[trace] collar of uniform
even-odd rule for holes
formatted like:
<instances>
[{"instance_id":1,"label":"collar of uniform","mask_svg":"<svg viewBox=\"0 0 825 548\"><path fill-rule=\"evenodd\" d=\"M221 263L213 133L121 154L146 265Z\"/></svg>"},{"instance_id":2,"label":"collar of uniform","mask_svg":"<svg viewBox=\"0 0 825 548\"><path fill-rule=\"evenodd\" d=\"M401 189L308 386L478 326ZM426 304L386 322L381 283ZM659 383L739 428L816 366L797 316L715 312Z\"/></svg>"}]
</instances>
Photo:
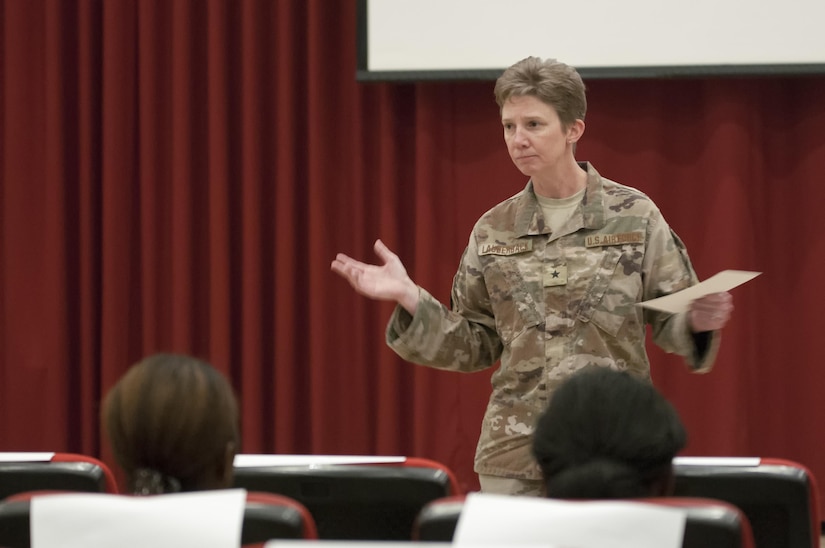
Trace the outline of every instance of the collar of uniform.
<instances>
[{"instance_id":1,"label":"collar of uniform","mask_svg":"<svg viewBox=\"0 0 825 548\"><path fill-rule=\"evenodd\" d=\"M589 162L579 162L579 166L588 173L586 191L578 210L582 214L583 228L594 229L601 228L604 224L603 197L603 188L601 176ZM545 225L540 206L534 190L532 180L530 180L518 200L514 229L517 237L550 233L550 227Z\"/></svg>"},{"instance_id":2,"label":"collar of uniform","mask_svg":"<svg viewBox=\"0 0 825 548\"><path fill-rule=\"evenodd\" d=\"M589 229L597 229L603 227L605 223L604 200L603 183L600 175L590 162L579 162L580 167L586 171L588 175L587 180L587 187L580 207L583 218L583 227Z\"/></svg>"}]
</instances>

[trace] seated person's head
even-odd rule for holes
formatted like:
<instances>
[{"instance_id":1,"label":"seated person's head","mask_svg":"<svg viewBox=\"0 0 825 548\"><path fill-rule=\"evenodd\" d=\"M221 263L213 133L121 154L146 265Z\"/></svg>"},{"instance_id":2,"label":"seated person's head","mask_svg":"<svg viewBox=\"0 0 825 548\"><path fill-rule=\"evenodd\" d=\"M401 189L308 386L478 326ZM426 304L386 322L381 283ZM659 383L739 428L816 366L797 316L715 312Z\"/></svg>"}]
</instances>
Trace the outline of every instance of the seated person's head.
<instances>
[{"instance_id":1,"label":"seated person's head","mask_svg":"<svg viewBox=\"0 0 825 548\"><path fill-rule=\"evenodd\" d=\"M672 494L673 486L672 458L686 445L686 433L676 410L651 384L628 373L592 366L574 374L555 391L548 407L538 421L533 437L533 452L542 471L547 497L568 499L575 498L598 499L662 496Z\"/></svg>"},{"instance_id":2,"label":"seated person's head","mask_svg":"<svg viewBox=\"0 0 825 548\"><path fill-rule=\"evenodd\" d=\"M206 362L183 355L158 354L148 357L134 365L107 394L102 407L102 419L115 457L128 478L130 489L134 494L150 494L223 488L231 486L234 456L239 446L238 414L237 403L231 387L223 375Z\"/></svg>"}]
</instances>

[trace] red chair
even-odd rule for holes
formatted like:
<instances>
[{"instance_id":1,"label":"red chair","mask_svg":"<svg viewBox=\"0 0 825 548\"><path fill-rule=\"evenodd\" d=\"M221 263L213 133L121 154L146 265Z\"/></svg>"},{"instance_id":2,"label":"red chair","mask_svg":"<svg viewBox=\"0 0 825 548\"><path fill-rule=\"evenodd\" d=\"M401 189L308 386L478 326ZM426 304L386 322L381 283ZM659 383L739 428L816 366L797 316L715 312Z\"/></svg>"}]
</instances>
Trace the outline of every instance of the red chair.
<instances>
[{"instance_id":1,"label":"red chair","mask_svg":"<svg viewBox=\"0 0 825 548\"><path fill-rule=\"evenodd\" d=\"M683 508L686 512L686 518L683 548L754 548L751 529L747 519L740 510L731 505L720 501L695 498L663 498L633 499L637 502ZM436 500L426 504L417 517L412 532L412 540L419 541L451 542L465 501L465 496L456 496Z\"/></svg>"},{"instance_id":2,"label":"red chair","mask_svg":"<svg viewBox=\"0 0 825 548\"><path fill-rule=\"evenodd\" d=\"M718 500L712 499L677 497L659 497L646 499L635 499L641 502L680 508L684 509L687 513L683 543L683 548L721 547L736 548L755 548L754 539L750 522L740 509L730 504Z\"/></svg>"},{"instance_id":3,"label":"red chair","mask_svg":"<svg viewBox=\"0 0 825 548\"><path fill-rule=\"evenodd\" d=\"M13 494L27 491L48 490L87 492L96 492L118 494L118 487L114 475L107 465L98 459L86 455L70 453L0 453L0 500Z\"/></svg>"},{"instance_id":4,"label":"red chair","mask_svg":"<svg viewBox=\"0 0 825 548\"><path fill-rule=\"evenodd\" d=\"M247 492L241 532L241 545L247 548L261 548L267 541L275 539L290 539L313 540L318 538L315 522L308 510L298 502L289 498L268 493ZM68 492L46 491L37 491L16 494L0 503L0 546L7 548L30 548L31 544L30 523L31 499L39 496L60 495Z\"/></svg>"},{"instance_id":5,"label":"red chair","mask_svg":"<svg viewBox=\"0 0 825 548\"><path fill-rule=\"evenodd\" d=\"M450 494L456 496L463 493L454 472L442 463L429 459L417 457L405 457L404 461L398 464L390 463L376 463L377 466L391 466L395 465L413 469L416 468L436 471L441 473L446 477L449 484Z\"/></svg>"},{"instance_id":6,"label":"red chair","mask_svg":"<svg viewBox=\"0 0 825 548\"><path fill-rule=\"evenodd\" d=\"M683 457L674 460L675 483L676 494L680 496L713 498L727 502L740 508L750 521L756 548L818 548L820 540L820 513L816 481L810 470L802 464L785 459L769 458L749 458Z\"/></svg>"},{"instance_id":7,"label":"red chair","mask_svg":"<svg viewBox=\"0 0 825 548\"><path fill-rule=\"evenodd\" d=\"M465 502L465 494L455 496L445 497L432 501L425 505L415 519L412 530L411 537L413 541L452 542L456 527Z\"/></svg>"},{"instance_id":8,"label":"red chair","mask_svg":"<svg viewBox=\"0 0 825 548\"><path fill-rule=\"evenodd\" d=\"M260 545L271 539L296 539L313 540L318 538L317 528L313 517L305 506L293 499L276 494L257 492L247 492L247 500L244 512L241 545L250 547Z\"/></svg>"},{"instance_id":9,"label":"red chair","mask_svg":"<svg viewBox=\"0 0 825 548\"><path fill-rule=\"evenodd\" d=\"M238 465L248 456L242 455L236 462L234 473L234 486L254 491L262 491L284 495L299 501L309 509L317 524L319 538L331 540L409 540L413 521L426 502L461 492L454 474L445 465L428 459L404 457L386 458L382 463L380 457L364 457L364 462L359 463L355 457L341 457L341 463L336 463L335 456L308 456L304 464L298 456L273 456L272 463L267 464L265 456L253 466ZM288 465L282 465L285 457Z\"/></svg>"}]
</instances>

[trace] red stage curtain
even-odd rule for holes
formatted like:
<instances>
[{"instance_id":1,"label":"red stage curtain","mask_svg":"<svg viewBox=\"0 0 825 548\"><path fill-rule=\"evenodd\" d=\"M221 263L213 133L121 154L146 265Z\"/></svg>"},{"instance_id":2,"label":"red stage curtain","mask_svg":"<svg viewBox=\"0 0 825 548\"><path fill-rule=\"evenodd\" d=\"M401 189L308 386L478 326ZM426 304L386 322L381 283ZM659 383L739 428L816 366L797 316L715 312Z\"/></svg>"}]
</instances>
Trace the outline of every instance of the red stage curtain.
<instances>
[{"instance_id":1,"label":"red stage curtain","mask_svg":"<svg viewBox=\"0 0 825 548\"><path fill-rule=\"evenodd\" d=\"M496 202L520 190L526 182L506 157L491 82L439 83L359 83L355 81L355 1L6 0L0 4L0 124L0 263L0 450L66 450L110 457L98 425L99 399L133 361L158 350L191 353L211 361L230 377L242 402L243 452L407 454L433 458L453 467L466 489L478 486L470 464L489 387L489 374L453 375L403 363L384 346L384 326L392 306L362 299L328 269L337 251L372 260L372 243L379 236L401 256L415 280L444 300L474 220ZM689 375L679 361L651 347L655 381L680 409L690 430L689 454L777 456L797 460L811 467L825 485L825 447L821 433L823 372L819 366L825 244L818 221L825 195L825 76L588 81L590 110L578 158L592 161L604 175L649 193L687 244L700 278L728 268L764 271L762 276L735 291L736 311L713 373Z\"/></svg>"}]
</instances>

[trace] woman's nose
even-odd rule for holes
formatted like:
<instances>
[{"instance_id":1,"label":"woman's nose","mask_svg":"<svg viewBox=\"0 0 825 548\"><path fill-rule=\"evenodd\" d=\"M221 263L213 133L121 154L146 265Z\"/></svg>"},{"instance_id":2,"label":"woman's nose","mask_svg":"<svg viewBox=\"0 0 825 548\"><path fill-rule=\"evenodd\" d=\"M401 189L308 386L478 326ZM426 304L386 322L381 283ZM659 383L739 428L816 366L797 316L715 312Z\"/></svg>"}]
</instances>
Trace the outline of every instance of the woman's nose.
<instances>
[{"instance_id":1,"label":"woman's nose","mask_svg":"<svg viewBox=\"0 0 825 548\"><path fill-rule=\"evenodd\" d=\"M514 135L514 143L520 146L525 146L528 142L525 132L520 128L516 128Z\"/></svg>"}]
</instances>

